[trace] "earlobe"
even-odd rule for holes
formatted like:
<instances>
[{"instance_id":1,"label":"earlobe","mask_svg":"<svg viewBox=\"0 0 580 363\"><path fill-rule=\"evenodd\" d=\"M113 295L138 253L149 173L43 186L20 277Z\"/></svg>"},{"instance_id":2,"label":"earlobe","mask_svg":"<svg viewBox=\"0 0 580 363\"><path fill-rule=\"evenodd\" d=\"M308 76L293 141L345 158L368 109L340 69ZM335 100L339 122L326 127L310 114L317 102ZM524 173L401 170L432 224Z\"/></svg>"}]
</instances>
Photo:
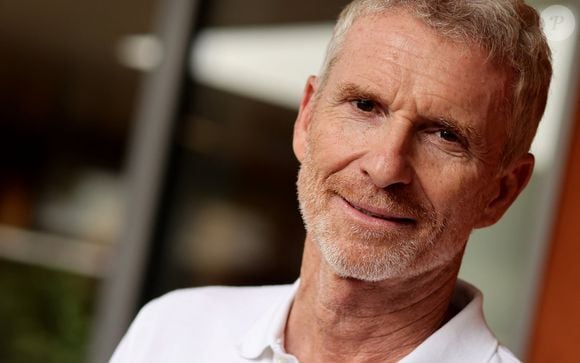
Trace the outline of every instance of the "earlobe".
<instances>
[{"instance_id":1,"label":"earlobe","mask_svg":"<svg viewBox=\"0 0 580 363\"><path fill-rule=\"evenodd\" d=\"M482 214L479 223L474 227L481 228L495 224L503 215L527 185L532 175L535 161L533 154L527 153L509 166L499 178L495 195L488 202Z\"/></svg>"},{"instance_id":2,"label":"earlobe","mask_svg":"<svg viewBox=\"0 0 580 363\"><path fill-rule=\"evenodd\" d=\"M312 116L312 110L314 99L313 99L317 89L317 77L313 76L310 76L307 81L302 97L298 114L294 125L293 144L293 150L295 155L299 162L302 162L306 151L307 139L308 130Z\"/></svg>"}]
</instances>

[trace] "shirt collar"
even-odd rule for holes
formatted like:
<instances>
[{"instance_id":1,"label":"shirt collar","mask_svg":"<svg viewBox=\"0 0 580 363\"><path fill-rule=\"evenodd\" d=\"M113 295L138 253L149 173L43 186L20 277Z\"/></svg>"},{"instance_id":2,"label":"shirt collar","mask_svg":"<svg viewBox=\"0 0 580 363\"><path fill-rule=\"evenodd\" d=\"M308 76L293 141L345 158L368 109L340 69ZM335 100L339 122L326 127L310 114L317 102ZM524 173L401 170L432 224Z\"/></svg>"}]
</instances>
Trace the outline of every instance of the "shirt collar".
<instances>
[{"instance_id":1,"label":"shirt collar","mask_svg":"<svg viewBox=\"0 0 580 363\"><path fill-rule=\"evenodd\" d=\"M432 361L449 361L450 357L454 357L453 361L487 361L497 349L499 343L488 327L484 319L482 307L482 294L477 288L459 279L451 303L461 311L439 329L399 362L406 363ZM266 349L282 343L285 325L295 295L299 285L298 279L289 291L255 323L242 339L238 346L238 350L241 356L247 359L255 359L262 355Z\"/></svg>"},{"instance_id":2,"label":"shirt collar","mask_svg":"<svg viewBox=\"0 0 580 363\"><path fill-rule=\"evenodd\" d=\"M265 314L260 317L243 337L241 341L238 345L239 354L246 359L257 359L267 348L281 344L288 315L299 285L299 278L281 298L278 303L272 306Z\"/></svg>"},{"instance_id":3,"label":"shirt collar","mask_svg":"<svg viewBox=\"0 0 580 363\"><path fill-rule=\"evenodd\" d=\"M481 293L478 289L462 280L458 280L451 303L461 311L416 348L408 355L402 359L399 363L424 362L428 361L437 362L449 361L466 362L488 361L498 348L499 343L485 322L482 304L483 298Z\"/></svg>"}]
</instances>

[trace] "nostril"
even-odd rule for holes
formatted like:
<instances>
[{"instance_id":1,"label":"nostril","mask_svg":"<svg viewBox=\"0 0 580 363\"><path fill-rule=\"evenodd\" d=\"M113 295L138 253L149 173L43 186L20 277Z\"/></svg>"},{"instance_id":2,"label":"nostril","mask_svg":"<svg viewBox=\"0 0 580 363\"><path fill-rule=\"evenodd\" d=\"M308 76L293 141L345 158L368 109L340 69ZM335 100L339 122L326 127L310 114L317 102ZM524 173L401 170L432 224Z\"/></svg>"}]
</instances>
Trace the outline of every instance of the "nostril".
<instances>
[{"instance_id":1,"label":"nostril","mask_svg":"<svg viewBox=\"0 0 580 363\"><path fill-rule=\"evenodd\" d=\"M380 154L370 155L362 160L360 169L364 177L370 179L375 186L379 188L385 188L397 184L411 184L413 177L413 169L405 155L397 154L388 154L384 153Z\"/></svg>"}]
</instances>

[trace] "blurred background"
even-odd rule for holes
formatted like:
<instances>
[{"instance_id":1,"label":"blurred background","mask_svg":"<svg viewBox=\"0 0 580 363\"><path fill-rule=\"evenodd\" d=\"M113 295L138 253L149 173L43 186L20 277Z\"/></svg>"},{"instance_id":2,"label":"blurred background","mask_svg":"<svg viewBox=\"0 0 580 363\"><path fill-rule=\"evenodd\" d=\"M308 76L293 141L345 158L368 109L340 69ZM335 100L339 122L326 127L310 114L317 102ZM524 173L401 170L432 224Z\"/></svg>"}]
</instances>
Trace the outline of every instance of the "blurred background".
<instances>
[{"instance_id":1,"label":"blurred background","mask_svg":"<svg viewBox=\"0 0 580 363\"><path fill-rule=\"evenodd\" d=\"M0 0L0 362L105 362L139 308L149 300L175 288L214 284L247 285L294 282L298 275L304 232L297 208L294 183L298 165L291 151L291 133L301 92L307 76L318 72L336 15L348 1L180 0L71 1ZM531 1L541 11L554 56L555 74L549 105L533 148L538 163L531 185L498 225L473 233L460 276L484 290L486 315L495 333L520 357L533 362L574 362L574 343L580 340L580 263L579 225L580 203L580 112L578 91L579 40L577 26L579 2Z\"/></svg>"}]
</instances>

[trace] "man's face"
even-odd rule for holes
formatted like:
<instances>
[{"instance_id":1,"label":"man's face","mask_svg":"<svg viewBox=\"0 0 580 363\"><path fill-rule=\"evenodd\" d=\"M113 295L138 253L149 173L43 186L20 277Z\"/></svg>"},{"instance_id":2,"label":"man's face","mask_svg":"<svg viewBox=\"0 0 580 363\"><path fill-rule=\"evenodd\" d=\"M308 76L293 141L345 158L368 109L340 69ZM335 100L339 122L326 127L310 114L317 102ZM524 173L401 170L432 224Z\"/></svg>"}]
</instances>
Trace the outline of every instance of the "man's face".
<instances>
[{"instance_id":1,"label":"man's face","mask_svg":"<svg viewBox=\"0 0 580 363\"><path fill-rule=\"evenodd\" d=\"M399 276L411 276L447 263L461 254L472 228L492 224L511 203L530 175L522 179L500 168L501 155L506 141L502 100L506 98L507 74L486 61L486 55L477 47L445 41L426 26L403 12L359 18L348 33L340 53L322 89L317 89L316 79L309 80L295 128L294 150L301 164L298 182L299 199L309 238L317 243L325 260L341 276L373 281ZM523 185L513 194L508 183L523 179Z\"/></svg>"}]
</instances>

